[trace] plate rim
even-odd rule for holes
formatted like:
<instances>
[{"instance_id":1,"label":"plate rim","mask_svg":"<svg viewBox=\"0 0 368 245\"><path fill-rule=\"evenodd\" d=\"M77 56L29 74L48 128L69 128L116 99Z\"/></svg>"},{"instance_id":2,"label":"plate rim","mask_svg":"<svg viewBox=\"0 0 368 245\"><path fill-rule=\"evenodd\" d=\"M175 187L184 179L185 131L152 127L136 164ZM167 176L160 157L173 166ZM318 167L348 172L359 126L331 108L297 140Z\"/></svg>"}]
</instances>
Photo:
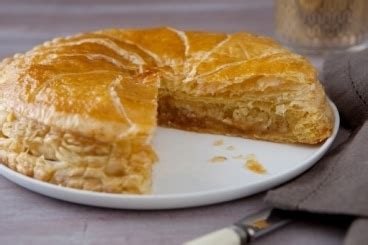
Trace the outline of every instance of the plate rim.
<instances>
[{"instance_id":1,"label":"plate rim","mask_svg":"<svg viewBox=\"0 0 368 245\"><path fill-rule=\"evenodd\" d=\"M245 186L243 185L227 187L205 191L201 191L177 194L146 194L142 195L136 194L128 194L106 193L75 189L52 184L35 179L17 172L0 163L0 173L3 177L16 184L33 192L57 199L85 205L103 207L122 209L149 210L184 208L207 205L229 201L241 198L272 188L298 176L310 168L328 151L336 137L339 130L340 122L340 117L335 104L328 98L329 104L333 112L335 118L333 131L330 137L324 141L318 150L305 160L303 165L286 172L273 175L271 179L260 179ZM96 198L101 200L96 202ZM57 195L61 193L64 195Z\"/></svg>"}]
</instances>

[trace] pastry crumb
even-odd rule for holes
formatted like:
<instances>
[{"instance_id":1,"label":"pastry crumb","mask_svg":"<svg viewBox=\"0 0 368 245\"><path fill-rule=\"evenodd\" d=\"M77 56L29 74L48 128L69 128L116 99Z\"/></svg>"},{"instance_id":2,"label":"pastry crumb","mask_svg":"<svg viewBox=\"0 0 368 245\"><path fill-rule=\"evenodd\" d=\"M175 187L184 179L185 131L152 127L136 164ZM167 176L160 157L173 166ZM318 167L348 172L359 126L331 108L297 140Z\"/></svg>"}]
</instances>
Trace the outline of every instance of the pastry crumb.
<instances>
[{"instance_id":1,"label":"pastry crumb","mask_svg":"<svg viewBox=\"0 0 368 245\"><path fill-rule=\"evenodd\" d=\"M232 146L228 146L226 149L231 151L235 149L235 147L231 145Z\"/></svg>"},{"instance_id":2,"label":"pastry crumb","mask_svg":"<svg viewBox=\"0 0 368 245\"><path fill-rule=\"evenodd\" d=\"M267 173L267 171L259 161L257 160L255 155L253 154L249 154L248 156L247 154L245 165L246 169L247 169L255 173L259 174L263 174Z\"/></svg>"},{"instance_id":3,"label":"pastry crumb","mask_svg":"<svg viewBox=\"0 0 368 245\"><path fill-rule=\"evenodd\" d=\"M227 160L227 158L223 156L217 156L213 157L210 161L213 163L219 163L223 162Z\"/></svg>"},{"instance_id":4,"label":"pastry crumb","mask_svg":"<svg viewBox=\"0 0 368 245\"><path fill-rule=\"evenodd\" d=\"M213 145L216 146L220 146L224 144L224 142L221 138L220 140L217 140L213 142Z\"/></svg>"},{"instance_id":5,"label":"pastry crumb","mask_svg":"<svg viewBox=\"0 0 368 245\"><path fill-rule=\"evenodd\" d=\"M269 227L270 224L269 224L267 220L260 220L255 222L251 225L259 229L263 229Z\"/></svg>"}]
</instances>

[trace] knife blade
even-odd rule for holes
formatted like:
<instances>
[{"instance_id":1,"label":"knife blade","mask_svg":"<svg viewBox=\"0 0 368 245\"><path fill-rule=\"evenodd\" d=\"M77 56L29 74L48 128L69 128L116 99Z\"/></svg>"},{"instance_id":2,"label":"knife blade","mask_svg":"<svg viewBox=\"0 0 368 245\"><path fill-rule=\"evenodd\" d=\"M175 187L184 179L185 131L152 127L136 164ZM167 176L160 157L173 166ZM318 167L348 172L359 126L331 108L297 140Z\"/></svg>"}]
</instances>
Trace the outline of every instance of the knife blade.
<instances>
[{"instance_id":1,"label":"knife blade","mask_svg":"<svg viewBox=\"0 0 368 245\"><path fill-rule=\"evenodd\" d=\"M212 232L201 237L195 239L190 241L183 244L187 245L242 245L251 243L254 240L266 234L291 222L292 220L289 216L286 211L275 209L268 208L247 216L236 222L232 225L228 227Z\"/></svg>"}]
</instances>

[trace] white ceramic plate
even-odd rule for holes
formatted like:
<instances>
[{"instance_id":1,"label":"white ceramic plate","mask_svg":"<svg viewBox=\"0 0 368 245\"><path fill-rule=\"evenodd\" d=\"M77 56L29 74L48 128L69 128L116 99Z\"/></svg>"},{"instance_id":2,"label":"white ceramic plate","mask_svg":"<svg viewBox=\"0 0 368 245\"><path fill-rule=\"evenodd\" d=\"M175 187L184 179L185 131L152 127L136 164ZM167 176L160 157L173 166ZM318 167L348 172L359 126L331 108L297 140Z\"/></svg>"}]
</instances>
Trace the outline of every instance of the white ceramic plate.
<instances>
[{"instance_id":1,"label":"white ceramic plate","mask_svg":"<svg viewBox=\"0 0 368 245\"><path fill-rule=\"evenodd\" d=\"M153 188L153 193L146 195L128 195L99 193L79 190L48 184L22 175L0 164L0 172L4 177L17 184L35 192L51 197L76 203L103 207L129 209L165 209L191 207L222 202L244 197L276 186L298 175L309 168L326 153L336 136L339 126L339 116L336 107L331 103L336 119L332 136L322 144L317 146L282 144L215 135L194 133L164 128L158 128L154 141L154 146L160 158L159 163L154 167ZM267 174L258 174L245 169L245 160L232 158L236 156L254 154L266 169ZM225 156L229 160L219 163L214 163L209 160L216 156ZM218 140L223 140L224 144L220 146L214 146L213 142ZM225 149L229 146L233 146L234 150Z\"/></svg>"}]
</instances>

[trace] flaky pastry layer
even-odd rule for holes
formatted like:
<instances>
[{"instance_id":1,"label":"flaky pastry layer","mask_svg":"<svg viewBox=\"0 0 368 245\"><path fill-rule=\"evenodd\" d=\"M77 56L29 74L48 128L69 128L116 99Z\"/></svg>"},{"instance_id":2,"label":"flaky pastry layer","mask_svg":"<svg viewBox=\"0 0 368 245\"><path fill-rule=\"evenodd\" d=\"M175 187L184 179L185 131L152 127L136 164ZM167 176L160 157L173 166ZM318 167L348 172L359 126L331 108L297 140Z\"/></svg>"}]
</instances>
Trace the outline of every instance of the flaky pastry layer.
<instances>
[{"instance_id":1,"label":"flaky pastry layer","mask_svg":"<svg viewBox=\"0 0 368 245\"><path fill-rule=\"evenodd\" d=\"M149 193L151 184L151 168L157 158L151 147L138 138L119 142L112 144L101 142L78 135L61 131L25 118L19 118L13 114L1 110L0 115L0 153L1 161L9 167L25 175L44 181L69 187L87 190L117 193Z\"/></svg>"}]
</instances>

